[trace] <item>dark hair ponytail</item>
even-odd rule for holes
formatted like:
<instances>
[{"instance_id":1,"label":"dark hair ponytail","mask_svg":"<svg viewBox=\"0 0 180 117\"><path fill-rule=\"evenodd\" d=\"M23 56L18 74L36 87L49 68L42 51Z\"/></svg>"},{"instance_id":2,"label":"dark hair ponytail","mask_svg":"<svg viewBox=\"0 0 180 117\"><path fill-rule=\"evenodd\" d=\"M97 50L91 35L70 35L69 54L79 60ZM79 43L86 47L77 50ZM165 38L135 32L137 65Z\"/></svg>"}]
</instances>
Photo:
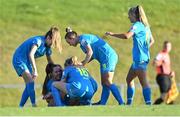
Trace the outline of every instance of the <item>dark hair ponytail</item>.
<instances>
[{"instance_id":1,"label":"dark hair ponytail","mask_svg":"<svg viewBox=\"0 0 180 117\"><path fill-rule=\"evenodd\" d=\"M45 70L46 74L45 80L44 80L42 94L43 96L47 94L48 91L47 90L46 85L50 79L50 73L52 73L54 65L53 63L48 63L46 66Z\"/></svg>"},{"instance_id":2,"label":"dark hair ponytail","mask_svg":"<svg viewBox=\"0 0 180 117\"><path fill-rule=\"evenodd\" d=\"M66 31L65 39L70 38L70 39L75 38L77 37L77 33L74 31L69 27L67 27L65 31Z\"/></svg>"},{"instance_id":3,"label":"dark hair ponytail","mask_svg":"<svg viewBox=\"0 0 180 117\"><path fill-rule=\"evenodd\" d=\"M140 21L141 20L140 17L139 8L139 4L137 7L136 5L135 15L136 13L136 18Z\"/></svg>"}]
</instances>

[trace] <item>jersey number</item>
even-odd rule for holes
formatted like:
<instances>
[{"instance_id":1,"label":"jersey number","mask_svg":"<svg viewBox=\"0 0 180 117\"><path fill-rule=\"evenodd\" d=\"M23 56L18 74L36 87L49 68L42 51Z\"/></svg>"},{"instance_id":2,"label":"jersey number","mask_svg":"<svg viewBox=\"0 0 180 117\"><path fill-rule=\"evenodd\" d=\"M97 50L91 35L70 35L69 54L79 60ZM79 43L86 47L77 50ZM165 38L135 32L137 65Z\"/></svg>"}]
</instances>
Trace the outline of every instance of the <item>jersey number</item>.
<instances>
[{"instance_id":1,"label":"jersey number","mask_svg":"<svg viewBox=\"0 0 180 117\"><path fill-rule=\"evenodd\" d=\"M79 73L80 71L81 76L83 76L88 77L89 75L89 74L87 70L88 69L82 68L78 68Z\"/></svg>"}]
</instances>

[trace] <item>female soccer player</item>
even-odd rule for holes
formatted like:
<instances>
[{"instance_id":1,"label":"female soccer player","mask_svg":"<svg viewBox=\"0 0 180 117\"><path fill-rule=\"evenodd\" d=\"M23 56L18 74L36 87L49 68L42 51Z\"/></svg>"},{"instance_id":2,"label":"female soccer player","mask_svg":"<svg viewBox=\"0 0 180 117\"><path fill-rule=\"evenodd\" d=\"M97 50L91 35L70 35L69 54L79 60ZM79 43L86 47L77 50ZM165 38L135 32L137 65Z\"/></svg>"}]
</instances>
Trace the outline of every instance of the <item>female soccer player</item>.
<instances>
[{"instance_id":1,"label":"female soccer player","mask_svg":"<svg viewBox=\"0 0 180 117\"><path fill-rule=\"evenodd\" d=\"M56 106L60 106L64 105L61 98L60 97L59 91L68 95L70 99L74 100L75 99L79 99L80 103L80 105L87 105L91 103L91 99L96 91L95 90L93 86L95 86L97 82L92 82L92 78L87 69L82 66L77 66L78 64L77 57L75 57L75 56L70 58L65 61L65 68L62 76L61 81L57 81L53 82L53 84L51 88L54 101L55 101ZM95 85L93 84L95 83Z\"/></svg>"},{"instance_id":2,"label":"female soccer player","mask_svg":"<svg viewBox=\"0 0 180 117\"><path fill-rule=\"evenodd\" d=\"M52 51L51 50L51 46L55 46L61 53L60 33L58 28L57 27L53 27L44 35L46 36L35 36L28 39L19 46L16 50L13 56L13 65L18 75L18 76L23 77L24 81L26 85L24 90L22 96L19 106L19 107L23 107L29 96L33 107L36 106L35 98L34 81L37 76L38 76L37 69L35 61L35 59L40 57L46 54L47 59L48 63L53 62L51 58Z\"/></svg>"},{"instance_id":3,"label":"female soccer player","mask_svg":"<svg viewBox=\"0 0 180 117\"><path fill-rule=\"evenodd\" d=\"M127 103L128 105L132 104L133 99L135 91L134 83L134 79L136 76L138 77L143 89L143 94L145 101L146 104L151 104L151 92L149 84L147 80L146 69L149 62L150 57L149 48L154 42L154 40L150 30L149 24L142 6L138 6L130 8L128 13L130 21L133 23L129 31L126 33L119 34L119 33L106 32L106 35L108 35L122 39L128 39L132 37L133 37L133 47L132 51L133 55L133 63L128 73L126 80L128 86L127 91Z\"/></svg>"},{"instance_id":4,"label":"female soccer player","mask_svg":"<svg viewBox=\"0 0 180 117\"><path fill-rule=\"evenodd\" d=\"M60 81L60 79L62 76L63 69L62 68L60 65L51 63L48 63L45 70L46 72L46 76L44 81L42 93L43 97L43 100L44 98L47 102L49 107L50 106L55 106L53 98L51 92L51 86L54 81Z\"/></svg>"},{"instance_id":5,"label":"female soccer player","mask_svg":"<svg viewBox=\"0 0 180 117\"><path fill-rule=\"evenodd\" d=\"M92 60L95 59L100 63L101 78L102 84L102 92L100 101L97 104L105 105L108 99L110 92L111 91L114 97L115 97L119 104L124 104L123 100L117 87L114 83L112 83L113 78L116 65L118 61L118 57L114 49L107 43L104 40L97 36L96 35L88 34L77 35L77 33L69 28L69 30L67 27L66 32L67 32L65 36L66 41L70 46L74 46L75 48L79 43L80 45L80 47L85 54L86 52L86 56L85 58L82 62L82 65L85 65Z\"/></svg>"}]
</instances>

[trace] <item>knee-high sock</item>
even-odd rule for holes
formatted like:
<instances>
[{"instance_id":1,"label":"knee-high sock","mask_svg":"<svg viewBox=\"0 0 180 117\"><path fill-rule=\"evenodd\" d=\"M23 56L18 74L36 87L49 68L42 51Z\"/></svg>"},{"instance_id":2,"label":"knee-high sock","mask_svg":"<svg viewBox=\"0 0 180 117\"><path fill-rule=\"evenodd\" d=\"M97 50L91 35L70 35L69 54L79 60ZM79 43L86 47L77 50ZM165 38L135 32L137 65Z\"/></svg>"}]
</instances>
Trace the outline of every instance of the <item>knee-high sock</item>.
<instances>
[{"instance_id":1,"label":"knee-high sock","mask_svg":"<svg viewBox=\"0 0 180 117\"><path fill-rule=\"evenodd\" d=\"M31 102L33 106L36 104L35 99L35 93L34 86L34 82L30 82L25 85L27 85L27 89Z\"/></svg>"},{"instance_id":2,"label":"knee-high sock","mask_svg":"<svg viewBox=\"0 0 180 117\"><path fill-rule=\"evenodd\" d=\"M102 91L100 103L102 105L106 105L108 98L109 98L110 90L107 86L103 85L102 84L102 89L103 87Z\"/></svg>"},{"instance_id":3,"label":"knee-high sock","mask_svg":"<svg viewBox=\"0 0 180 117\"><path fill-rule=\"evenodd\" d=\"M120 105L124 104L124 102L120 93L116 85L115 84L111 84L110 87L109 87L113 95L116 99Z\"/></svg>"},{"instance_id":4,"label":"knee-high sock","mask_svg":"<svg viewBox=\"0 0 180 117\"><path fill-rule=\"evenodd\" d=\"M135 87L129 86L128 85L127 92L127 105L131 105L134 97L135 91Z\"/></svg>"},{"instance_id":5,"label":"knee-high sock","mask_svg":"<svg viewBox=\"0 0 180 117\"><path fill-rule=\"evenodd\" d=\"M23 107L27 100L29 96L28 93L27 89L27 85L26 85L22 95L21 100L19 106L19 107Z\"/></svg>"},{"instance_id":6,"label":"knee-high sock","mask_svg":"<svg viewBox=\"0 0 180 117\"><path fill-rule=\"evenodd\" d=\"M53 98L56 106L62 106L63 104L61 99L59 90L55 87L52 85L51 88Z\"/></svg>"},{"instance_id":7,"label":"knee-high sock","mask_svg":"<svg viewBox=\"0 0 180 117\"><path fill-rule=\"evenodd\" d=\"M143 88L143 94L145 102L147 105L151 105L151 90L148 86L147 88Z\"/></svg>"}]
</instances>

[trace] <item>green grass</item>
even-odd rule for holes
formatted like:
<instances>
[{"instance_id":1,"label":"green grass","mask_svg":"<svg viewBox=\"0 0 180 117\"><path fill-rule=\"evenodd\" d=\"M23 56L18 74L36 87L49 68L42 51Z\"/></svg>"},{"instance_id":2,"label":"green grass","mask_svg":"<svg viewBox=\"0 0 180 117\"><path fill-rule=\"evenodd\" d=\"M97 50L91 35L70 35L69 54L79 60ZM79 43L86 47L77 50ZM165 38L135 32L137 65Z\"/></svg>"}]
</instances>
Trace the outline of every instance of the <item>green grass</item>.
<instances>
[{"instance_id":1,"label":"green grass","mask_svg":"<svg viewBox=\"0 0 180 117\"><path fill-rule=\"evenodd\" d=\"M151 54L152 60L160 50L162 46L162 42L167 39L172 42L173 48L171 53L172 67L176 72L176 80L180 83L180 74L179 70L180 56L179 40L180 36L180 13L179 0L108 0L52 0L51 2L47 0L0 0L0 71L0 84L19 84L23 83L23 79L18 78L11 64L12 56L15 50L23 41L31 36L45 34L51 25L56 25L60 27L61 31L63 47L63 52L61 55L54 49L53 58L56 63L63 65L65 59L70 56L77 55L81 60L84 56L83 52L78 48L69 47L64 39L65 29L67 26L71 26L76 31L80 34L83 33L91 33L103 36L106 31L121 32L125 32L130 28L130 23L127 17L127 13L129 8L140 3L144 8L147 16L151 25L152 32L155 39L155 43L151 49ZM116 84L125 83L125 79L129 68L132 62L131 53L132 43L131 39L126 41L107 38L106 40L117 52L120 57L115 74L114 81ZM4 102L0 101L0 107L13 106L17 105L21 95L22 89L8 89L13 90L18 93L11 93L14 91L4 91L4 89L0 89L0 100L6 100ZM45 76L44 69L46 62L44 57L37 60L37 64L39 76L35 83L42 84ZM95 61L87 65L87 66L93 77L100 83L99 64ZM148 76L150 83L155 83L155 79L156 73L150 62L148 70ZM135 105L145 103L139 99L143 95L138 95L142 91L137 91L135 98ZM159 92L157 89L153 89L153 100L158 97ZM94 98L96 101L100 98L101 88L100 88ZM109 102L110 105L117 104L112 97L110 97ZM36 92L39 97L41 92L40 90ZM137 78L135 83L139 84ZM12 98L7 100L7 97L11 97ZM178 105L180 103L178 99L177 101Z\"/></svg>"},{"instance_id":2,"label":"green grass","mask_svg":"<svg viewBox=\"0 0 180 117\"><path fill-rule=\"evenodd\" d=\"M13 115L20 116L34 116L32 115L41 116L178 116L180 115L180 111L179 110L180 106L164 106L166 105L160 106L145 106L142 105L138 106L100 106L90 107L86 106L76 107L78 106L72 107L61 107L57 108L53 107L49 108L48 107L44 108L22 108L24 109L16 108L0 108L0 115L4 115L9 116Z\"/></svg>"},{"instance_id":3,"label":"green grass","mask_svg":"<svg viewBox=\"0 0 180 117\"><path fill-rule=\"evenodd\" d=\"M1 88L0 91L1 96L0 98L2 101L0 103L0 108L9 107L18 107L22 92L23 92L23 88L18 89L18 88L13 89L9 89ZM136 96L134 97L135 103L134 101L133 106L143 105L144 103L143 99L144 100L142 95L138 95L141 94L141 88L137 88L135 94ZM47 105L46 101L44 100L42 100L41 92L41 88L37 88L36 91L36 96L38 107L46 107ZM107 104L113 106L113 105L117 105L117 103L113 96L112 95L111 93L109 99L109 100ZM95 95L92 100L93 102L97 102L98 99L99 101L100 96L99 92L101 92L101 87L100 87ZM154 96L155 97L157 98L159 95L159 93L157 92L152 92L152 98L153 96L152 100L155 100ZM123 95L122 95L125 100L126 96L126 87L124 87L125 89L120 93L123 93ZM29 107L31 106L30 100L28 100L26 105ZM176 101L175 103L176 105L179 104L179 101ZM155 90L154 88L153 90Z\"/></svg>"}]
</instances>

